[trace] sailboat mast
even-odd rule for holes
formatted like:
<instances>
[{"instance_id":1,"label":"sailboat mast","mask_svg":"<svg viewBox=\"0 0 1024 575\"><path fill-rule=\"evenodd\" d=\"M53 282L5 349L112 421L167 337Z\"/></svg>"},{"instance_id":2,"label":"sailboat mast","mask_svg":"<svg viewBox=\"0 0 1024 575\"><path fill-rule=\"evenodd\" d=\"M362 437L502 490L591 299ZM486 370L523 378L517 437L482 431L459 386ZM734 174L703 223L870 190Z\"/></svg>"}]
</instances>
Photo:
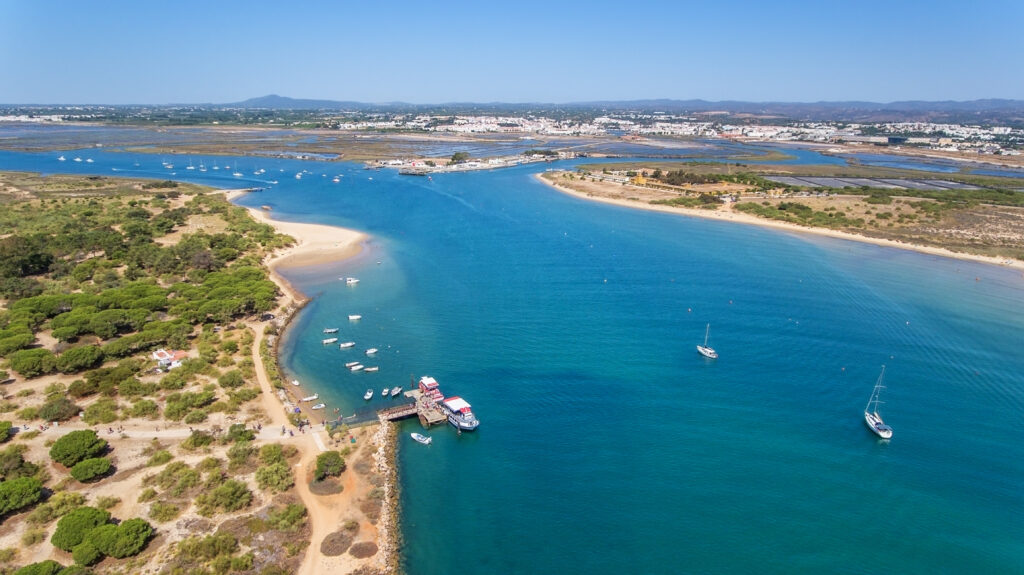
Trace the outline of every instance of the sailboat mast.
<instances>
[{"instance_id":1,"label":"sailboat mast","mask_svg":"<svg viewBox=\"0 0 1024 575\"><path fill-rule=\"evenodd\" d=\"M708 341L710 324L708 323L706 327L706 333L704 343L704 347L707 347L707 343Z\"/></svg>"}]
</instances>

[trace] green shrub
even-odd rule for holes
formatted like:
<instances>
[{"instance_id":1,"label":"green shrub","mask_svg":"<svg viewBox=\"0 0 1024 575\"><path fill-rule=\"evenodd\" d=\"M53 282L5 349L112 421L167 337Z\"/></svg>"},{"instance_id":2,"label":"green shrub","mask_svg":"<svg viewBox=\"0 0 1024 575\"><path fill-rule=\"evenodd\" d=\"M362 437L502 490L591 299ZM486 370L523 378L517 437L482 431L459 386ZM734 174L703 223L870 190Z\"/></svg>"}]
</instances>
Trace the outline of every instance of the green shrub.
<instances>
[{"instance_id":1,"label":"green shrub","mask_svg":"<svg viewBox=\"0 0 1024 575\"><path fill-rule=\"evenodd\" d=\"M268 515L267 521L275 530L290 531L295 531L304 521L307 514L306 508L300 504L290 504L282 508L271 510Z\"/></svg>"},{"instance_id":2,"label":"green shrub","mask_svg":"<svg viewBox=\"0 0 1024 575\"><path fill-rule=\"evenodd\" d=\"M196 409L188 413L188 414L184 419L184 423L192 425L204 422L208 418L206 410L202 409Z\"/></svg>"},{"instance_id":3,"label":"green shrub","mask_svg":"<svg viewBox=\"0 0 1024 575\"><path fill-rule=\"evenodd\" d=\"M56 421L66 421L79 414L81 410L75 403L65 397L61 396L50 399L38 409L38 417L45 421L51 422Z\"/></svg>"},{"instance_id":4,"label":"green shrub","mask_svg":"<svg viewBox=\"0 0 1024 575\"><path fill-rule=\"evenodd\" d=\"M182 442L181 446L185 449L189 451L205 447L213 443L214 439L211 434L200 430L194 430L188 439Z\"/></svg>"},{"instance_id":5,"label":"green shrub","mask_svg":"<svg viewBox=\"0 0 1024 575\"><path fill-rule=\"evenodd\" d=\"M252 430L247 428L245 424L239 423L231 425L224 437L224 441L228 442L251 441L255 439L256 433Z\"/></svg>"},{"instance_id":6,"label":"green shrub","mask_svg":"<svg viewBox=\"0 0 1024 575\"><path fill-rule=\"evenodd\" d=\"M12 433L13 424L9 421L0 421L0 443L5 442L11 437Z\"/></svg>"},{"instance_id":7,"label":"green shrub","mask_svg":"<svg viewBox=\"0 0 1024 575\"><path fill-rule=\"evenodd\" d=\"M274 492L282 492L291 488L294 484L294 480L290 466L285 462L279 462L266 466L261 466L256 472L255 477L258 485L263 489L268 489Z\"/></svg>"},{"instance_id":8,"label":"green shrub","mask_svg":"<svg viewBox=\"0 0 1024 575\"><path fill-rule=\"evenodd\" d=\"M40 529L29 529L22 535L20 540L22 544L27 547L30 547L38 544L45 540L47 533L45 529Z\"/></svg>"},{"instance_id":9,"label":"green shrub","mask_svg":"<svg viewBox=\"0 0 1024 575\"><path fill-rule=\"evenodd\" d=\"M107 442L97 436L96 432L92 430L77 430L64 435L55 442L49 452L50 457L55 461L69 468L83 460L100 456L107 450Z\"/></svg>"},{"instance_id":10,"label":"green shrub","mask_svg":"<svg viewBox=\"0 0 1024 575\"><path fill-rule=\"evenodd\" d=\"M86 408L83 414L83 420L90 425L111 423L118 420L118 412L119 406L117 401L112 398L102 398Z\"/></svg>"},{"instance_id":11,"label":"green shrub","mask_svg":"<svg viewBox=\"0 0 1024 575\"><path fill-rule=\"evenodd\" d=\"M160 450L153 454L149 459L145 465L151 467L162 465L172 460L173 456L169 451L165 450Z\"/></svg>"},{"instance_id":12,"label":"green shrub","mask_svg":"<svg viewBox=\"0 0 1024 575\"><path fill-rule=\"evenodd\" d=\"M5 548L0 550L0 562L5 564L10 562L17 557L19 551L15 548Z\"/></svg>"},{"instance_id":13,"label":"green shrub","mask_svg":"<svg viewBox=\"0 0 1024 575\"><path fill-rule=\"evenodd\" d=\"M72 549L72 557L77 564L88 566L96 563L103 558L103 554L89 541L84 541Z\"/></svg>"},{"instance_id":14,"label":"green shrub","mask_svg":"<svg viewBox=\"0 0 1024 575\"><path fill-rule=\"evenodd\" d=\"M21 477L11 480L0 482L0 516L8 513L22 509L39 501L42 497L42 482L33 477Z\"/></svg>"},{"instance_id":15,"label":"green shrub","mask_svg":"<svg viewBox=\"0 0 1024 575\"><path fill-rule=\"evenodd\" d=\"M252 495L245 483L233 479L229 479L219 486L197 497L196 502L199 506L199 514L206 516L211 516L219 510L230 512L235 511L249 506L252 500Z\"/></svg>"},{"instance_id":16,"label":"green shrub","mask_svg":"<svg viewBox=\"0 0 1024 575\"><path fill-rule=\"evenodd\" d=\"M88 539L100 552L115 558L123 558L136 555L143 549L153 534L153 527L147 522L139 517L122 521L118 526L106 525L95 530L88 535Z\"/></svg>"},{"instance_id":17,"label":"green shrub","mask_svg":"<svg viewBox=\"0 0 1024 575\"><path fill-rule=\"evenodd\" d=\"M120 498L111 496L101 496L96 499L95 506L98 508L106 510L111 508L117 505L121 500Z\"/></svg>"},{"instance_id":18,"label":"green shrub","mask_svg":"<svg viewBox=\"0 0 1024 575\"><path fill-rule=\"evenodd\" d=\"M41 562L31 564L14 571L13 575L57 575L64 569L63 565L53 560L48 559Z\"/></svg>"},{"instance_id":19,"label":"green shrub","mask_svg":"<svg viewBox=\"0 0 1024 575\"><path fill-rule=\"evenodd\" d=\"M176 505L158 502L154 502L151 506L149 516L154 520L161 523L173 520L179 516L182 510Z\"/></svg>"},{"instance_id":20,"label":"green shrub","mask_svg":"<svg viewBox=\"0 0 1024 575\"><path fill-rule=\"evenodd\" d=\"M143 490L140 494L137 500L139 502L144 502L149 501L155 498L158 494L156 490L150 487Z\"/></svg>"},{"instance_id":21,"label":"green shrub","mask_svg":"<svg viewBox=\"0 0 1024 575\"><path fill-rule=\"evenodd\" d=\"M229 389L240 387L246 383L241 371L236 369L228 372L221 376L217 381L222 388Z\"/></svg>"},{"instance_id":22,"label":"green shrub","mask_svg":"<svg viewBox=\"0 0 1024 575\"><path fill-rule=\"evenodd\" d=\"M329 476L337 476L344 472L346 468L345 462L340 453L332 450L321 453L317 458L317 464L314 476L316 481L321 481Z\"/></svg>"},{"instance_id":23,"label":"green shrub","mask_svg":"<svg viewBox=\"0 0 1024 575\"><path fill-rule=\"evenodd\" d=\"M96 528L107 523L110 519L110 513L93 507L84 506L70 512L58 521L56 530L51 538L51 542L55 547L70 552L76 546L82 542L89 533Z\"/></svg>"},{"instance_id":24,"label":"green shrub","mask_svg":"<svg viewBox=\"0 0 1024 575\"><path fill-rule=\"evenodd\" d=\"M84 460L74 465L70 471L71 476L77 480L84 483L103 476L109 472L112 466L110 460L104 456L97 458L92 458Z\"/></svg>"},{"instance_id":25,"label":"green shrub","mask_svg":"<svg viewBox=\"0 0 1024 575\"><path fill-rule=\"evenodd\" d=\"M44 503L37 506L27 517L27 523L35 525L45 525L84 505L86 501L86 497L80 493L69 491L62 491L54 494Z\"/></svg>"},{"instance_id":26,"label":"green shrub","mask_svg":"<svg viewBox=\"0 0 1024 575\"><path fill-rule=\"evenodd\" d=\"M130 417L137 418L141 418L156 419L159 415L160 410L158 404L152 400L142 399L133 404L132 406L127 412Z\"/></svg>"}]
</instances>

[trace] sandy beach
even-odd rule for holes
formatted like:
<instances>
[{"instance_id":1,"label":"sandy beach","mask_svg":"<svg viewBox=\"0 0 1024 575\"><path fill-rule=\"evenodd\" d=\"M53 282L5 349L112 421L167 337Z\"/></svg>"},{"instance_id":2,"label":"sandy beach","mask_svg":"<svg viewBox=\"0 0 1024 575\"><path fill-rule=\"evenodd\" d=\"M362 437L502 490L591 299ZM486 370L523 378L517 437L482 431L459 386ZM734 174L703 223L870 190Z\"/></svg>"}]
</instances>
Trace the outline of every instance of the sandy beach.
<instances>
[{"instance_id":1,"label":"sandy beach","mask_svg":"<svg viewBox=\"0 0 1024 575\"><path fill-rule=\"evenodd\" d=\"M373 465L385 479L384 509L379 522L360 520L357 540L374 544L378 552L369 557L357 558L349 554L334 555L323 552L324 541L337 533L341 525L355 517L363 517L359 509L376 487L366 475L351 471L344 473L342 493L330 495L318 495L311 492L308 475L315 465L317 455L327 449L330 439L318 423L296 443L301 453L296 486L299 495L308 512L312 532L309 546L297 575L311 575L369 569L368 573L397 571L397 532L396 505L397 481L393 464L395 434L389 427L377 425L360 428L351 432L356 439L357 450L350 456L350 470L360 465L351 461L373 458ZM271 278L286 294L278 304L289 320L292 316L289 310L295 310L306 298L276 271L282 268L315 265L342 261L358 254L367 236L355 231L333 226L280 221L271 218L266 210L246 208L257 221L271 225L279 232L294 237L297 244L275 254L265 261L271 273ZM252 325L258 335L251 349L266 412L272 416L272 426L287 425L285 397L274 390L261 360L260 349L266 322ZM229 201L244 195L248 190L227 190L226 194Z\"/></svg>"},{"instance_id":2,"label":"sandy beach","mask_svg":"<svg viewBox=\"0 0 1024 575\"><path fill-rule=\"evenodd\" d=\"M837 238L887 247L914 251L927 254L1020 269L1024 269L1024 261L1002 257L993 257L963 253L941 248L912 244L880 238L873 238L853 233L823 228L808 227L775 220L765 219L732 210L732 204L727 204L716 210L688 208L653 204L640 201L600 196L584 193L559 184L543 177L543 174L535 174L537 179L559 191L579 198L626 207L737 223L767 227L785 231Z\"/></svg>"}]
</instances>

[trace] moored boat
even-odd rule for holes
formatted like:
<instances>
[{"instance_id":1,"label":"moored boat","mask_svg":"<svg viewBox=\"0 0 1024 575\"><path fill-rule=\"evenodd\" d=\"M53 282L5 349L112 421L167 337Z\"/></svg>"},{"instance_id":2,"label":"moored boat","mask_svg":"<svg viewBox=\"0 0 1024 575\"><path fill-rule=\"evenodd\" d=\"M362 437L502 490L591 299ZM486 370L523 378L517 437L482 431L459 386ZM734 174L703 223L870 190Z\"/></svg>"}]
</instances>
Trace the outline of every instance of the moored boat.
<instances>
[{"instance_id":1,"label":"moored boat","mask_svg":"<svg viewBox=\"0 0 1024 575\"><path fill-rule=\"evenodd\" d=\"M326 407L325 403L317 403L311 407L311 409L316 410L323 409Z\"/></svg>"},{"instance_id":2,"label":"moored boat","mask_svg":"<svg viewBox=\"0 0 1024 575\"><path fill-rule=\"evenodd\" d=\"M366 356L367 355L372 355L378 352L378 349L376 348L370 348L365 351Z\"/></svg>"},{"instance_id":3,"label":"moored boat","mask_svg":"<svg viewBox=\"0 0 1024 575\"><path fill-rule=\"evenodd\" d=\"M401 387L396 386L391 389L390 394L391 397L395 397L401 393L402 389Z\"/></svg>"},{"instance_id":4,"label":"moored boat","mask_svg":"<svg viewBox=\"0 0 1024 575\"><path fill-rule=\"evenodd\" d=\"M422 444L429 445L432 441L432 437L425 436L419 433L414 432L410 434L414 440Z\"/></svg>"},{"instance_id":5,"label":"moored boat","mask_svg":"<svg viewBox=\"0 0 1024 575\"><path fill-rule=\"evenodd\" d=\"M349 366L350 371L355 372L362 371L365 367L361 364L357 364L350 367Z\"/></svg>"},{"instance_id":6,"label":"moored boat","mask_svg":"<svg viewBox=\"0 0 1024 575\"><path fill-rule=\"evenodd\" d=\"M291 384L295 386L299 386L300 384L300 383L297 379L293 379L292 381L291 379Z\"/></svg>"},{"instance_id":7,"label":"moored boat","mask_svg":"<svg viewBox=\"0 0 1024 575\"><path fill-rule=\"evenodd\" d=\"M354 366L359 364L359 362L357 361L353 361L345 363L345 367L348 368L350 368Z\"/></svg>"},{"instance_id":8,"label":"moored boat","mask_svg":"<svg viewBox=\"0 0 1024 575\"><path fill-rule=\"evenodd\" d=\"M893 434L892 428L885 423L878 412L878 404L882 403L879 398L880 391L884 388L883 382L885 367L883 364L882 370L864 412L865 423L873 433L884 439L890 439Z\"/></svg>"},{"instance_id":9,"label":"moored boat","mask_svg":"<svg viewBox=\"0 0 1024 575\"><path fill-rule=\"evenodd\" d=\"M375 372L379 371L379 366L369 366L364 368L364 371L369 372Z\"/></svg>"},{"instance_id":10,"label":"moored boat","mask_svg":"<svg viewBox=\"0 0 1024 575\"><path fill-rule=\"evenodd\" d=\"M372 389L368 389L364 395L364 400L369 400L371 399L373 395L373 391Z\"/></svg>"},{"instance_id":11,"label":"moored boat","mask_svg":"<svg viewBox=\"0 0 1024 575\"><path fill-rule=\"evenodd\" d=\"M447 415L448 421L460 431L473 431L479 426L479 422L472 412L470 404L457 395L443 400L440 404L442 409Z\"/></svg>"},{"instance_id":12,"label":"moored boat","mask_svg":"<svg viewBox=\"0 0 1024 575\"><path fill-rule=\"evenodd\" d=\"M331 334L339 332L339 328L324 328L323 331L324 334Z\"/></svg>"},{"instance_id":13,"label":"moored boat","mask_svg":"<svg viewBox=\"0 0 1024 575\"><path fill-rule=\"evenodd\" d=\"M389 393L389 388L385 387L384 387L381 392L382 397L387 397Z\"/></svg>"},{"instance_id":14,"label":"moored boat","mask_svg":"<svg viewBox=\"0 0 1024 575\"><path fill-rule=\"evenodd\" d=\"M343 280L345 281L347 285L353 285L358 284L360 280L356 278L352 277L347 277Z\"/></svg>"},{"instance_id":15,"label":"moored boat","mask_svg":"<svg viewBox=\"0 0 1024 575\"><path fill-rule=\"evenodd\" d=\"M350 341L348 342L344 342L338 345L340 349L345 349L350 348L355 346L355 342Z\"/></svg>"},{"instance_id":16,"label":"moored boat","mask_svg":"<svg viewBox=\"0 0 1024 575\"><path fill-rule=\"evenodd\" d=\"M318 393L314 393L313 395L307 396L302 398L301 401L304 402L314 401L318 399L319 399L319 397Z\"/></svg>"},{"instance_id":17,"label":"moored boat","mask_svg":"<svg viewBox=\"0 0 1024 575\"><path fill-rule=\"evenodd\" d=\"M358 314L351 314L347 316L350 321L355 321L360 320L362 316Z\"/></svg>"},{"instance_id":18,"label":"moored boat","mask_svg":"<svg viewBox=\"0 0 1024 575\"><path fill-rule=\"evenodd\" d=\"M703 345L697 344L697 351L702 355L708 358L713 359L719 358L716 351L708 345L708 340L710 324L708 322L706 329L705 339Z\"/></svg>"},{"instance_id":19,"label":"moored boat","mask_svg":"<svg viewBox=\"0 0 1024 575\"><path fill-rule=\"evenodd\" d=\"M334 343L338 341L338 337L334 337L330 338L326 338L322 340L322 344L326 345Z\"/></svg>"}]
</instances>

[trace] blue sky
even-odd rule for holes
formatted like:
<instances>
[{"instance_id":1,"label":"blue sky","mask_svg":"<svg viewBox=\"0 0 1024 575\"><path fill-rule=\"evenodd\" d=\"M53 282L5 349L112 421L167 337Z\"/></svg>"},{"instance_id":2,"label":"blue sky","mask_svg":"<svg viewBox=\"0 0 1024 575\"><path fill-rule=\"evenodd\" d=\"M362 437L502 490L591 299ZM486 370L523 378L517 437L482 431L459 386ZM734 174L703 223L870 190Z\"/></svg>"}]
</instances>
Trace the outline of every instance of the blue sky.
<instances>
[{"instance_id":1,"label":"blue sky","mask_svg":"<svg viewBox=\"0 0 1024 575\"><path fill-rule=\"evenodd\" d=\"M848 1L591 1L439 2L297 1L293 2L0 0L0 103L164 104L169 103L227 103L272 93L293 97L374 102L563 102L654 98L771 101L1024 99L1024 0L980 0L972 2Z\"/></svg>"}]
</instances>

